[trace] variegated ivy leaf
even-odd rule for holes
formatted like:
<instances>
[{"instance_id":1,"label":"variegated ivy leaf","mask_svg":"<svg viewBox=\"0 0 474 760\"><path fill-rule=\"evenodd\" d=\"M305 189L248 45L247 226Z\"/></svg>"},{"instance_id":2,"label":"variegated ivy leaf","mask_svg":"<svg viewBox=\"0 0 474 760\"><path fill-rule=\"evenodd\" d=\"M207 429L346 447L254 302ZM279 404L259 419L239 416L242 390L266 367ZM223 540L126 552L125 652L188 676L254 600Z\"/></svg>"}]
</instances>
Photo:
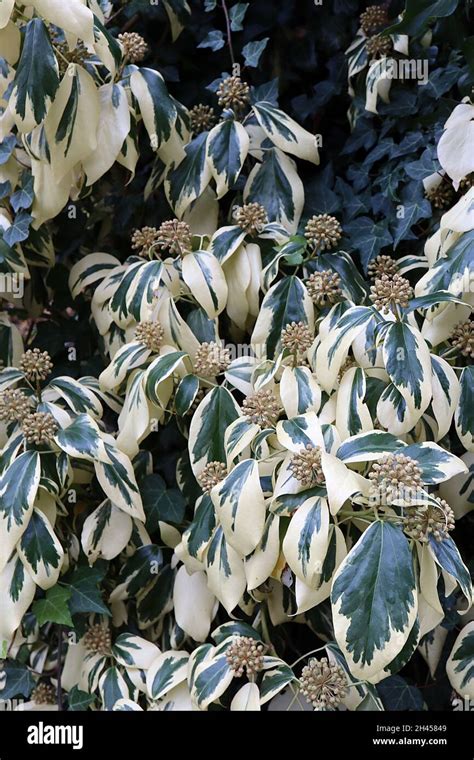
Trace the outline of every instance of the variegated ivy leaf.
<instances>
[{"instance_id":1,"label":"variegated ivy leaf","mask_svg":"<svg viewBox=\"0 0 474 760\"><path fill-rule=\"evenodd\" d=\"M216 193L218 199L222 198L234 185L241 171L249 149L249 137L244 127L238 122L231 118L227 118L210 131L207 142L207 157L213 177L216 183Z\"/></svg>"},{"instance_id":2,"label":"variegated ivy leaf","mask_svg":"<svg viewBox=\"0 0 474 760\"><path fill-rule=\"evenodd\" d=\"M276 565L280 556L280 521L278 516L274 514L269 514L265 524L261 539L251 556L246 558L244 567L247 581L247 590L250 591L256 588L266 581L270 576Z\"/></svg>"},{"instance_id":3,"label":"variegated ivy leaf","mask_svg":"<svg viewBox=\"0 0 474 760\"><path fill-rule=\"evenodd\" d=\"M282 151L310 161L315 164L319 164L319 155L316 136L304 129L286 114L270 103L262 101L253 105L252 109L258 122L269 139Z\"/></svg>"},{"instance_id":4,"label":"variegated ivy leaf","mask_svg":"<svg viewBox=\"0 0 474 760\"><path fill-rule=\"evenodd\" d=\"M86 45L93 45L94 41L93 29L94 21L94 17L92 11L80 0L68 0L67 4L63 3L62 0L29 0L29 5L33 6L39 15L45 18L51 23L66 31L74 38L76 36L83 40Z\"/></svg>"},{"instance_id":5,"label":"variegated ivy leaf","mask_svg":"<svg viewBox=\"0 0 474 760\"><path fill-rule=\"evenodd\" d=\"M162 697L173 688L186 679L189 659L189 653L182 651L172 651L159 654L156 659L150 667L147 674L147 688L150 698L156 700Z\"/></svg>"},{"instance_id":6,"label":"variegated ivy leaf","mask_svg":"<svg viewBox=\"0 0 474 760\"><path fill-rule=\"evenodd\" d=\"M358 34L354 40L346 51L346 55L348 59L348 76L349 80L366 67L368 60L368 56L366 48L366 41L367 39L365 35Z\"/></svg>"},{"instance_id":7,"label":"variegated ivy leaf","mask_svg":"<svg viewBox=\"0 0 474 760\"><path fill-rule=\"evenodd\" d=\"M100 678L99 683L99 688L104 710L108 711L113 710L114 706L118 700L125 699L130 696L129 689L125 680L117 667L113 666L107 669Z\"/></svg>"},{"instance_id":8,"label":"variegated ivy leaf","mask_svg":"<svg viewBox=\"0 0 474 760\"><path fill-rule=\"evenodd\" d=\"M131 517L113 504L107 499L88 516L84 523L81 536L81 542L83 550L91 565L99 558L110 560L118 556L128 543L132 535L133 525Z\"/></svg>"},{"instance_id":9,"label":"variegated ivy leaf","mask_svg":"<svg viewBox=\"0 0 474 760\"><path fill-rule=\"evenodd\" d=\"M376 676L372 677L372 683L377 683L391 675L398 673L410 660L418 647L420 639L420 627L419 620L416 618L412 629L402 649L392 661Z\"/></svg>"},{"instance_id":10,"label":"variegated ivy leaf","mask_svg":"<svg viewBox=\"0 0 474 760\"><path fill-rule=\"evenodd\" d=\"M14 115L16 125L21 132L29 132L44 120L59 86L59 79L58 66L45 23L39 18L35 18L27 23L22 53L17 68L9 107Z\"/></svg>"},{"instance_id":11,"label":"variegated ivy leaf","mask_svg":"<svg viewBox=\"0 0 474 760\"><path fill-rule=\"evenodd\" d=\"M40 480L40 457L37 451L26 451L11 463L0 478L0 572L5 566L13 549L27 528L33 509L33 505L37 492Z\"/></svg>"},{"instance_id":12,"label":"variegated ivy leaf","mask_svg":"<svg viewBox=\"0 0 474 760\"><path fill-rule=\"evenodd\" d=\"M288 418L295 417L311 411L318 411L321 404L321 390L317 382L315 377L307 367L286 367L283 371L279 387L281 400Z\"/></svg>"},{"instance_id":13,"label":"variegated ivy leaf","mask_svg":"<svg viewBox=\"0 0 474 760\"><path fill-rule=\"evenodd\" d=\"M64 553L61 544L55 535L52 527L47 518L38 509L34 509L18 546L18 554L27 571L39 587L45 590L55 585L58 579L64 557Z\"/></svg>"},{"instance_id":14,"label":"variegated ivy leaf","mask_svg":"<svg viewBox=\"0 0 474 760\"><path fill-rule=\"evenodd\" d=\"M308 586L314 586L317 579L321 572L322 564L328 548L329 513L327 502L323 497L311 497L300 506L293 515L284 539L282 549L288 564L295 574L299 578Z\"/></svg>"},{"instance_id":15,"label":"variegated ivy leaf","mask_svg":"<svg viewBox=\"0 0 474 760\"><path fill-rule=\"evenodd\" d=\"M222 265L241 245L246 237L245 231L238 225L220 227L213 235L209 246L209 250Z\"/></svg>"},{"instance_id":16,"label":"variegated ivy leaf","mask_svg":"<svg viewBox=\"0 0 474 760\"><path fill-rule=\"evenodd\" d=\"M110 304L110 310L115 322L124 328L133 320L137 322L147 319L163 274L163 265L161 261L151 261L145 263L141 260L130 259L130 264L125 271L118 287L113 295Z\"/></svg>"},{"instance_id":17,"label":"variegated ivy leaf","mask_svg":"<svg viewBox=\"0 0 474 760\"><path fill-rule=\"evenodd\" d=\"M285 327L293 321L297 323L301 321L307 324L311 328L314 321L314 313L313 304L302 281L297 276L288 276L272 286L265 296L251 337L252 346L257 357L264 357L273 358L281 346L281 334Z\"/></svg>"},{"instance_id":18,"label":"variegated ivy leaf","mask_svg":"<svg viewBox=\"0 0 474 760\"><path fill-rule=\"evenodd\" d=\"M363 306L348 308L338 319L335 324L322 339L316 352L315 365L315 373L322 388L327 392L331 392L336 385L339 372L348 352L349 348L356 337L366 329L374 314L373 310Z\"/></svg>"},{"instance_id":19,"label":"variegated ivy leaf","mask_svg":"<svg viewBox=\"0 0 474 760\"><path fill-rule=\"evenodd\" d=\"M114 505L135 519L145 522L145 514L143 510L142 500L130 459L117 448L109 443L105 443L105 448L108 461L103 460L94 462L97 478L104 491Z\"/></svg>"},{"instance_id":20,"label":"variegated ivy leaf","mask_svg":"<svg viewBox=\"0 0 474 760\"><path fill-rule=\"evenodd\" d=\"M205 553L204 559L206 564L209 588L227 611L230 614L240 600L246 588L246 581L243 561L237 552L227 543L222 527L218 526L215 531Z\"/></svg>"},{"instance_id":21,"label":"variegated ivy leaf","mask_svg":"<svg viewBox=\"0 0 474 760\"><path fill-rule=\"evenodd\" d=\"M388 327L383 345L383 354L385 366L391 380L408 405L409 409L413 411L412 419L414 425L430 403L432 393L431 378L431 362L429 349L418 330L403 322L396 322Z\"/></svg>"},{"instance_id":22,"label":"variegated ivy leaf","mask_svg":"<svg viewBox=\"0 0 474 760\"><path fill-rule=\"evenodd\" d=\"M14 553L0 572L0 604L2 612L0 616L0 645L3 649L11 643L11 638L21 623L34 598L36 590L36 584L29 574L18 556Z\"/></svg>"},{"instance_id":23,"label":"variegated ivy leaf","mask_svg":"<svg viewBox=\"0 0 474 760\"><path fill-rule=\"evenodd\" d=\"M181 566L176 575L173 592L174 610L177 625L189 636L194 640L200 642L205 641L209 634L212 621L216 612L217 604L216 598L208 588L206 574L202 571L189 574L185 566Z\"/></svg>"},{"instance_id":24,"label":"variegated ivy leaf","mask_svg":"<svg viewBox=\"0 0 474 760\"><path fill-rule=\"evenodd\" d=\"M187 414L191 408L199 389L199 378L195 375L189 374L184 376L177 387L175 398L175 407L177 412L181 417Z\"/></svg>"},{"instance_id":25,"label":"variegated ivy leaf","mask_svg":"<svg viewBox=\"0 0 474 760\"><path fill-rule=\"evenodd\" d=\"M371 416L365 400L366 392L366 377L364 372L361 367L352 368L345 373L338 390L336 404L336 426L340 435L343 440L347 438L372 429L373 425Z\"/></svg>"},{"instance_id":26,"label":"variegated ivy leaf","mask_svg":"<svg viewBox=\"0 0 474 760\"><path fill-rule=\"evenodd\" d=\"M193 139L185 148L185 155L181 162L174 168L165 181L165 190L167 198L177 217L181 218L192 202L202 194L209 183L211 178L211 170L207 158L207 133L204 132Z\"/></svg>"},{"instance_id":27,"label":"variegated ivy leaf","mask_svg":"<svg viewBox=\"0 0 474 760\"><path fill-rule=\"evenodd\" d=\"M162 0L171 25L172 39L174 41L178 38L182 30L186 25L191 14L190 6L186 0Z\"/></svg>"},{"instance_id":28,"label":"variegated ivy leaf","mask_svg":"<svg viewBox=\"0 0 474 760\"><path fill-rule=\"evenodd\" d=\"M198 709L204 710L212 703L219 699L224 693L232 681L235 673L231 670L225 653L216 657L212 657L198 664L195 670L191 691L192 697L195 702Z\"/></svg>"},{"instance_id":29,"label":"variegated ivy leaf","mask_svg":"<svg viewBox=\"0 0 474 760\"><path fill-rule=\"evenodd\" d=\"M93 417L102 418L103 410L101 403L92 392L78 381L68 376L55 377L49 384L43 395L44 400L48 401L48 390L56 391L66 402L74 412L79 414L84 413L90 413Z\"/></svg>"},{"instance_id":30,"label":"variegated ivy leaf","mask_svg":"<svg viewBox=\"0 0 474 760\"><path fill-rule=\"evenodd\" d=\"M170 138L177 116L176 106L169 95L163 78L158 71L144 67L131 73L130 82L131 90L138 103L143 120L153 149L157 149Z\"/></svg>"},{"instance_id":31,"label":"variegated ivy leaf","mask_svg":"<svg viewBox=\"0 0 474 760\"><path fill-rule=\"evenodd\" d=\"M226 462L226 455L224 441L224 433L228 426L240 416L240 409L229 391L222 387L215 387L205 396L194 413L190 426L189 437L189 450L191 466L196 476L201 472L207 463L214 461Z\"/></svg>"},{"instance_id":32,"label":"variegated ivy leaf","mask_svg":"<svg viewBox=\"0 0 474 760\"><path fill-rule=\"evenodd\" d=\"M98 252L85 257L76 263L71 269L69 277L69 286L73 298L75 298L88 287L101 280L112 271L116 269L120 264L119 260L108 253Z\"/></svg>"},{"instance_id":33,"label":"variegated ivy leaf","mask_svg":"<svg viewBox=\"0 0 474 760\"><path fill-rule=\"evenodd\" d=\"M24 379L24 373L17 369L13 367L7 367L0 372L0 392L2 392L8 388L16 384L20 380Z\"/></svg>"},{"instance_id":34,"label":"variegated ivy leaf","mask_svg":"<svg viewBox=\"0 0 474 760\"><path fill-rule=\"evenodd\" d=\"M183 541L190 556L200 561L213 533L216 523L214 507L210 496L205 495L197 501L193 520L190 525L183 534Z\"/></svg>"},{"instance_id":35,"label":"variegated ivy leaf","mask_svg":"<svg viewBox=\"0 0 474 760\"><path fill-rule=\"evenodd\" d=\"M408 541L400 528L377 520L370 525L339 567L334 580L331 597L332 602L335 636L353 675L369 682L400 653L412 629L417 613L417 591L412 556Z\"/></svg>"},{"instance_id":36,"label":"variegated ivy leaf","mask_svg":"<svg viewBox=\"0 0 474 760\"><path fill-rule=\"evenodd\" d=\"M442 569L446 573L454 579L466 599L467 603L464 611L471 609L473 598L473 591L471 577L469 571L463 562L458 549L453 540L448 537L440 542L430 538L429 545L431 553L436 562Z\"/></svg>"},{"instance_id":37,"label":"variegated ivy leaf","mask_svg":"<svg viewBox=\"0 0 474 760\"><path fill-rule=\"evenodd\" d=\"M466 284L472 280L473 263L474 229L461 235L442 257L441 255L434 264L418 282L415 290L416 296L439 291L448 291L460 297L466 289Z\"/></svg>"},{"instance_id":38,"label":"variegated ivy leaf","mask_svg":"<svg viewBox=\"0 0 474 760\"><path fill-rule=\"evenodd\" d=\"M116 661L121 665L128 668L137 668L143 670L148 670L160 654L158 647L153 643L139 636L127 632L119 635L116 639L113 645L113 655Z\"/></svg>"},{"instance_id":39,"label":"variegated ivy leaf","mask_svg":"<svg viewBox=\"0 0 474 760\"><path fill-rule=\"evenodd\" d=\"M414 414L405 399L393 383L389 383L383 391L378 400L376 410L376 415L382 427L393 432L394 435L401 436L405 434L413 428Z\"/></svg>"},{"instance_id":40,"label":"variegated ivy leaf","mask_svg":"<svg viewBox=\"0 0 474 760\"><path fill-rule=\"evenodd\" d=\"M346 501L353 496L359 494L367 496L370 488L370 482L358 473L351 470L337 457L322 450L321 457L321 464L325 479L326 488L331 514L336 514Z\"/></svg>"},{"instance_id":41,"label":"variegated ivy leaf","mask_svg":"<svg viewBox=\"0 0 474 760\"><path fill-rule=\"evenodd\" d=\"M117 437L117 447L130 457L134 457L138 452L140 443L148 431L150 424L150 411L144 387L145 371L137 370L131 373L127 383L124 405L120 413L118 421L119 433ZM153 409L153 418L159 422L164 411Z\"/></svg>"},{"instance_id":42,"label":"variegated ivy leaf","mask_svg":"<svg viewBox=\"0 0 474 760\"><path fill-rule=\"evenodd\" d=\"M283 420L277 423L276 432L279 443L289 451L296 453L308 445L324 447L324 441L321 426L317 415L313 412L310 412L288 420Z\"/></svg>"},{"instance_id":43,"label":"variegated ivy leaf","mask_svg":"<svg viewBox=\"0 0 474 760\"><path fill-rule=\"evenodd\" d=\"M122 59L122 51L119 43L108 30L104 24L105 19L101 20L95 12L94 17L94 50L97 56L114 77L119 66Z\"/></svg>"},{"instance_id":44,"label":"variegated ivy leaf","mask_svg":"<svg viewBox=\"0 0 474 760\"><path fill-rule=\"evenodd\" d=\"M420 444L412 444L403 448L402 453L416 461L421 471L422 482L431 485L442 482L467 471L465 463L459 458L450 452L444 449L434 442L428 441Z\"/></svg>"},{"instance_id":45,"label":"variegated ivy leaf","mask_svg":"<svg viewBox=\"0 0 474 760\"><path fill-rule=\"evenodd\" d=\"M118 350L108 367L100 374L99 378L100 386L106 390L112 390L119 387L125 379L128 373L135 368L142 366L150 356L152 352L142 342L135 341L126 344Z\"/></svg>"},{"instance_id":46,"label":"variegated ivy leaf","mask_svg":"<svg viewBox=\"0 0 474 760\"><path fill-rule=\"evenodd\" d=\"M360 433L349 438L342 443L337 450L337 457L347 464L352 463L373 461L379 459L385 454L397 452L404 444L400 441L391 433L379 430L373 430Z\"/></svg>"},{"instance_id":47,"label":"variegated ivy leaf","mask_svg":"<svg viewBox=\"0 0 474 760\"><path fill-rule=\"evenodd\" d=\"M110 169L115 162L130 131L130 112L126 94L124 88L119 84L110 83L99 87L99 117L96 149L86 157L83 163L84 170L87 176L87 186L92 185Z\"/></svg>"},{"instance_id":48,"label":"variegated ivy leaf","mask_svg":"<svg viewBox=\"0 0 474 760\"><path fill-rule=\"evenodd\" d=\"M227 466L229 468L231 464L251 443L260 430L260 427L254 423L247 417L240 417L228 426L225 432L225 445Z\"/></svg>"},{"instance_id":49,"label":"variegated ivy leaf","mask_svg":"<svg viewBox=\"0 0 474 760\"><path fill-rule=\"evenodd\" d=\"M250 173L244 191L244 199L245 203L258 202L264 207L270 220L278 222L291 234L296 233L304 205L304 188L302 182L297 173L294 161L287 156L277 148L272 148L265 151L262 162L254 167Z\"/></svg>"},{"instance_id":50,"label":"variegated ivy leaf","mask_svg":"<svg viewBox=\"0 0 474 760\"><path fill-rule=\"evenodd\" d=\"M245 712L250 711L260 711L260 691L258 685L252 681L243 685L235 695L232 700L230 707L230 711L241 711Z\"/></svg>"},{"instance_id":51,"label":"variegated ivy leaf","mask_svg":"<svg viewBox=\"0 0 474 760\"><path fill-rule=\"evenodd\" d=\"M229 545L243 558L249 554L255 549L262 537L265 523L265 503L259 477L258 464L255 460L247 459L238 463L224 479L211 491L211 497L215 507L217 517L223 528L224 534Z\"/></svg>"},{"instance_id":52,"label":"variegated ivy leaf","mask_svg":"<svg viewBox=\"0 0 474 760\"><path fill-rule=\"evenodd\" d=\"M330 525L329 528L327 548L324 558L319 564L318 568L320 572L316 574L312 586L309 586L296 576L295 587L295 596L298 613L303 613L315 607L327 599L330 595L334 574L347 554L346 542L343 534L340 528L336 525Z\"/></svg>"},{"instance_id":53,"label":"variegated ivy leaf","mask_svg":"<svg viewBox=\"0 0 474 760\"><path fill-rule=\"evenodd\" d=\"M432 397L431 406L437 425L437 431L436 440L442 439L449 431L456 407L460 398L461 390L460 384L456 373L450 365L442 358L431 354L432 376ZM469 404L460 403L460 408L464 408L469 409Z\"/></svg>"},{"instance_id":54,"label":"variegated ivy leaf","mask_svg":"<svg viewBox=\"0 0 474 760\"><path fill-rule=\"evenodd\" d=\"M61 182L76 165L92 153L97 147L97 130L99 122L100 108L99 94L92 76L83 68L76 64L70 64L67 74L63 77L55 98L48 112L44 127L50 155L50 163L55 182Z\"/></svg>"},{"instance_id":55,"label":"variegated ivy leaf","mask_svg":"<svg viewBox=\"0 0 474 760\"><path fill-rule=\"evenodd\" d=\"M462 630L457 637L446 665L446 671L452 687L462 698L474 699L474 622L469 622Z\"/></svg>"},{"instance_id":56,"label":"variegated ivy leaf","mask_svg":"<svg viewBox=\"0 0 474 760\"><path fill-rule=\"evenodd\" d=\"M15 0L0 0L0 29L4 29L7 25L9 21L14 8Z\"/></svg>"},{"instance_id":57,"label":"variegated ivy leaf","mask_svg":"<svg viewBox=\"0 0 474 760\"><path fill-rule=\"evenodd\" d=\"M218 260L210 253L206 251L195 251L185 255L182 262L182 272L184 280L197 302L206 312L209 318L213 319L219 315L225 307L228 295L228 287L224 273Z\"/></svg>"},{"instance_id":58,"label":"variegated ivy leaf","mask_svg":"<svg viewBox=\"0 0 474 760\"><path fill-rule=\"evenodd\" d=\"M262 705L266 703L290 684L297 680L295 675L290 667L282 662L278 667L271 670L265 671L260 688L260 704Z\"/></svg>"},{"instance_id":59,"label":"variegated ivy leaf","mask_svg":"<svg viewBox=\"0 0 474 760\"><path fill-rule=\"evenodd\" d=\"M391 74L391 69L396 63L390 58L382 58L374 61L369 68L366 79L366 98L365 109L370 112L377 114L377 101L379 97L385 103L389 102L389 93L392 81Z\"/></svg>"},{"instance_id":60,"label":"variegated ivy leaf","mask_svg":"<svg viewBox=\"0 0 474 760\"><path fill-rule=\"evenodd\" d=\"M145 392L148 399L157 406L161 406L162 402L159 395L159 391L160 385L174 373L183 362L183 358L187 356L183 351L171 351L170 352L158 357L151 363L146 372L144 383Z\"/></svg>"},{"instance_id":61,"label":"variegated ivy leaf","mask_svg":"<svg viewBox=\"0 0 474 760\"><path fill-rule=\"evenodd\" d=\"M59 446L60 449L72 457L93 462L103 462L110 463L111 460L105 448L97 423L90 417L86 414L80 414L65 428L59 431L54 438L55 443Z\"/></svg>"},{"instance_id":62,"label":"variegated ivy leaf","mask_svg":"<svg viewBox=\"0 0 474 760\"><path fill-rule=\"evenodd\" d=\"M455 423L456 421L456 431L464 447L469 451L474 451L474 366L468 366L463 369L460 380L460 392L459 403L456 410Z\"/></svg>"}]
</instances>

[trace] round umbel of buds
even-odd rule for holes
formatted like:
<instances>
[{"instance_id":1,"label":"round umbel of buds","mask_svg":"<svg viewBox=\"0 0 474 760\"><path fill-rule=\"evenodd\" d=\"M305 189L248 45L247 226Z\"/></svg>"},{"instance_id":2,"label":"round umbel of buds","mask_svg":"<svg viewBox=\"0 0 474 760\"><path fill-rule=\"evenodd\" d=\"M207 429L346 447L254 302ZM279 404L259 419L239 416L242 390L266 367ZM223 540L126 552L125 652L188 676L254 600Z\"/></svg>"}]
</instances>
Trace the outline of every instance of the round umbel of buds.
<instances>
[{"instance_id":1,"label":"round umbel of buds","mask_svg":"<svg viewBox=\"0 0 474 760\"><path fill-rule=\"evenodd\" d=\"M34 382L37 381L45 380L51 372L53 368L53 364L50 356L47 351L42 352L37 348L26 350L20 360L19 369L24 373L27 379Z\"/></svg>"},{"instance_id":2,"label":"round umbel of buds","mask_svg":"<svg viewBox=\"0 0 474 760\"><path fill-rule=\"evenodd\" d=\"M467 192L470 188L474 186L474 173L470 173L467 177L463 178L460 183L459 186L459 191L463 194Z\"/></svg>"},{"instance_id":3,"label":"round umbel of buds","mask_svg":"<svg viewBox=\"0 0 474 760\"><path fill-rule=\"evenodd\" d=\"M229 349L226 349L214 342L205 342L200 345L194 357L194 369L197 374L206 377L214 377L222 372L226 371L230 364L231 360Z\"/></svg>"},{"instance_id":4,"label":"round umbel of buds","mask_svg":"<svg viewBox=\"0 0 474 760\"><path fill-rule=\"evenodd\" d=\"M387 10L384 6L378 5L371 5L360 16L360 25L363 32L367 35L371 35L381 30L389 24L389 19Z\"/></svg>"},{"instance_id":5,"label":"round umbel of buds","mask_svg":"<svg viewBox=\"0 0 474 760\"><path fill-rule=\"evenodd\" d=\"M384 274L390 277L397 274L398 268L397 261L388 255L378 255L368 265L368 274L371 279L379 278Z\"/></svg>"},{"instance_id":6,"label":"round umbel of buds","mask_svg":"<svg viewBox=\"0 0 474 760\"><path fill-rule=\"evenodd\" d=\"M460 351L463 356L468 357L474 356L474 321L467 321L456 325L451 334L450 343Z\"/></svg>"},{"instance_id":7,"label":"round umbel of buds","mask_svg":"<svg viewBox=\"0 0 474 760\"><path fill-rule=\"evenodd\" d=\"M105 625L100 623L89 627L84 636L82 642L86 650L91 653L106 656L110 655L112 644L111 636L109 628Z\"/></svg>"},{"instance_id":8,"label":"round umbel of buds","mask_svg":"<svg viewBox=\"0 0 474 760\"><path fill-rule=\"evenodd\" d=\"M413 538L422 542L427 542L431 536L438 542L445 540L448 536L450 531L454 530L455 526L455 519L454 512L445 500L439 499L437 505L431 504L420 504L405 508L404 529L407 534Z\"/></svg>"},{"instance_id":9,"label":"round umbel of buds","mask_svg":"<svg viewBox=\"0 0 474 760\"><path fill-rule=\"evenodd\" d=\"M27 442L33 444L44 444L50 442L58 430L58 425L52 414L45 412L35 412L26 416L22 422L22 431Z\"/></svg>"},{"instance_id":10,"label":"round umbel of buds","mask_svg":"<svg viewBox=\"0 0 474 760\"><path fill-rule=\"evenodd\" d=\"M29 398L20 389L7 389L0 394L0 421L5 422L20 422L30 413L32 408Z\"/></svg>"},{"instance_id":11,"label":"round umbel of buds","mask_svg":"<svg viewBox=\"0 0 474 760\"><path fill-rule=\"evenodd\" d=\"M212 461L205 465L205 466L201 473L197 476L197 480L203 491L208 494L212 491L213 488L227 476L228 472L226 466L222 463L218 461Z\"/></svg>"},{"instance_id":12,"label":"round umbel of buds","mask_svg":"<svg viewBox=\"0 0 474 760\"><path fill-rule=\"evenodd\" d=\"M39 682L36 686L31 693L31 699L35 704L42 705L52 705L56 704L57 699L57 695L56 690L52 684L43 682Z\"/></svg>"},{"instance_id":13,"label":"round umbel of buds","mask_svg":"<svg viewBox=\"0 0 474 760\"><path fill-rule=\"evenodd\" d=\"M308 293L314 304L321 308L326 305L336 303L343 295L340 288L341 278L337 273L330 270L323 270L312 273L306 283Z\"/></svg>"},{"instance_id":14,"label":"round umbel of buds","mask_svg":"<svg viewBox=\"0 0 474 760\"><path fill-rule=\"evenodd\" d=\"M196 104L189 112L191 129L194 135L210 130L217 122L217 117L213 108L210 106L202 104Z\"/></svg>"},{"instance_id":15,"label":"round umbel of buds","mask_svg":"<svg viewBox=\"0 0 474 760\"><path fill-rule=\"evenodd\" d=\"M314 709L319 711L323 710L336 708L346 696L348 692L348 686L346 674L342 668L336 664L332 665L328 662L327 658L322 658L321 660L311 659L308 663L302 670L299 681L300 681L301 692L312 705Z\"/></svg>"},{"instance_id":16,"label":"round umbel of buds","mask_svg":"<svg viewBox=\"0 0 474 760\"><path fill-rule=\"evenodd\" d=\"M455 192L453 187L449 182L441 181L437 186L433 187L426 191L426 197L435 208L440 209L446 208L450 206L454 200Z\"/></svg>"},{"instance_id":17,"label":"round umbel of buds","mask_svg":"<svg viewBox=\"0 0 474 760\"><path fill-rule=\"evenodd\" d=\"M231 108L238 111L242 109L248 104L250 97L249 95L250 91L249 85L236 76L230 76L223 80L218 86L217 93L219 106L226 108Z\"/></svg>"},{"instance_id":18,"label":"round umbel of buds","mask_svg":"<svg viewBox=\"0 0 474 760\"><path fill-rule=\"evenodd\" d=\"M321 464L321 448L318 446L314 446L308 443L305 448L293 455L289 464L289 468L296 479L301 482L303 486L311 486L324 483L324 475Z\"/></svg>"},{"instance_id":19,"label":"round umbel of buds","mask_svg":"<svg viewBox=\"0 0 474 760\"><path fill-rule=\"evenodd\" d=\"M342 237L342 227L336 218L326 213L321 215L316 215L309 219L305 228L305 236L310 243L318 251L334 248Z\"/></svg>"},{"instance_id":20,"label":"round umbel of buds","mask_svg":"<svg viewBox=\"0 0 474 760\"><path fill-rule=\"evenodd\" d=\"M368 55L371 59L386 57L392 51L393 45L390 37L385 35L374 35L367 40L366 47Z\"/></svg>"},{"instance_id":21,"label":"round umbel of buds","mask_svg":"<svg viewBox=\"0 0 474 760\"><path fill-rule=\"evenodd\" d=\"M131 245L132 249L138 251L139 255L144 257L149 256L153 248L155 248L159 238L159 232L157 228L152 226L145 226L134 231L131 237Z\"/></svg>"},{"instance_id":22,"label":"round umbel of buds","mask_svg":"<svg viewBox=\"0 0 474 760\"><path fill-rule=\"evenodd\" d=\"M371 288L370 298L378 310L382 312L388 312L392 309L398 306L404 308L408 307L410 299L413 298L414 293L409 281L405 278L397 274L391 276L384 274L375 280L374 284Z\"/></svg>"},{"instance_id":23,"label":"round umbel of buds","mask_svg":"<svg viewBox=\"0 0 474 760\"><path fill-rule=\"evenodd\" d=\"M264 669L264 658L267 647L251 637L237 636L226 650L226 658L230 668L236 677L242 677L245 673L250 680L255 680L257 673Z\"/></svg>"},{"instance_id":24,"label":"round umbel of buds","mask_svg":"<svg viewBox=\"0 0 474 760\"><path fill-rule=\"evenodd\" d=\"M67 42L63 41L53 42L53 47L57 54L56 58L58 63L59 73L61 77L67 72L68 68L71 63L82 65L90 58L90 53L82 42L78 42L75 48L71 50Z\"/></svg>"},{"instance_id":25,"label":"round umbel of buds","mask_svg":"<svg viewBox=\"0 0 474 760\"><path fill-rule=\"evenodd\" d=\"M246 397L242 404L242 411L243 415L249 418L253 423L258 424L263 427L274 427L282 410L280 403L276 397L270 389L263 389L258 391L254 394Z\"/></svg>"},{"instance_id":26,"label":"round umbel of buds","mask_svg":"<svg viewBox=\"0 0 474 760\"><path fill-rule=\"evenodd\" d=\"M127 32L118 35L118 39L121 44L123 49L124 57L131 63L137 63L142 61L148 53L148 46L143 37L137 33L133 32Z\"/></svg>"},{"instance_id":27,"label":"round umbel of buds","mask_svg":"<svg viewBox=\"0 0 474 760\"><path fill-rule=\"evenodd\" d=\"M259 234L268 222L268 217L265 208L260 204L256 202L252 202L244 205L244 206L234 208L233 217L237 225L248 234L253 235L253 236Z\"/></svg>"},{"instance_id":28,"label":"round umbel of buds","mask_svg":"<svg viewBox=\"0 0 474 760\"><path fill-rule=\"evenodd\" d=\"M163 343L164 335L164 331L162 326L159 321L145 321L138 323L138 324L135 330L135 340L142 343L146 348L158 354Z\"/></svg>"},{"instance_id":29,"label":"round umbel of buds","mask_svg":"<svg viewBox=\"0 0 474 760\"><path fill-rule=\"evenodd\" d=\"M158 231L158 236L157 247L161 249L169 251L170 254L182 256L192 248L192 235L190 227L186 222L176 219L172 219L162 223Z\"/></svg>"},{"instance_id":30,"label":"round umbel of buds","mask_svg":"<svg viewBox=\"0 0 474 760\"><path fill-rule=\"evenodd\" d=\"M408 498L422 488L422 473L416 461L408 456L401 454L394 454L390 453L383 456L378 462L374 462L369 472L368 477L371 482L370 494L371 498L375 498L380 503L380 499L386 499L388 505L397 498Z\"/></svg>"},{"instance_id":31,"label":"round umbel of buds","mask_svg":"<svg viewBox=\"0 0 474 760\"><path fill-rule=\"evenodd\" d=\"M286 325L281 334L281 342L283 347L295 353L300 354L304 353L312 344L314 339L312 334L307 324L301 321L297 323L293 322Z\"/></svg>"}]
</instances>

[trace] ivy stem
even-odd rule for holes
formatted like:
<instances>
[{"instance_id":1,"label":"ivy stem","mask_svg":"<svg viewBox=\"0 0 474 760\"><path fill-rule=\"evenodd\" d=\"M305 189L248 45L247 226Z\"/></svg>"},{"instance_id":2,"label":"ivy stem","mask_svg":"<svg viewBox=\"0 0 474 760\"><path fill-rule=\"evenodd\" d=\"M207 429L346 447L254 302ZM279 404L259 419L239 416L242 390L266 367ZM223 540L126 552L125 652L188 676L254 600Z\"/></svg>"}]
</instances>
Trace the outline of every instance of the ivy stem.
<instances>
[{"instance_id":1,"label":"ivy stem","mask_svg":"<svg viewBox=\"0 0 474 760\"><path fill-rule=\"evenodd\" d=\"M229 15L226 3L226 0L221 0L221 5L224 13L226 25L227 38L229 51L231 61L233 68L235 65L235 58L233 49L232 40L230 21Z\"/></svg>"},{"instance_id":2,"label":"ivy stem","mask_svg":"<svg viewBox=\"0 0 474 760\"><path fill-rule=\"evenodd\" d=\"M316 649L310 651L301 656L289 666L292 668L301 661L314 654L324 649L325 649L325 645L322 646Z\"/></svg>"}]
</instances>

